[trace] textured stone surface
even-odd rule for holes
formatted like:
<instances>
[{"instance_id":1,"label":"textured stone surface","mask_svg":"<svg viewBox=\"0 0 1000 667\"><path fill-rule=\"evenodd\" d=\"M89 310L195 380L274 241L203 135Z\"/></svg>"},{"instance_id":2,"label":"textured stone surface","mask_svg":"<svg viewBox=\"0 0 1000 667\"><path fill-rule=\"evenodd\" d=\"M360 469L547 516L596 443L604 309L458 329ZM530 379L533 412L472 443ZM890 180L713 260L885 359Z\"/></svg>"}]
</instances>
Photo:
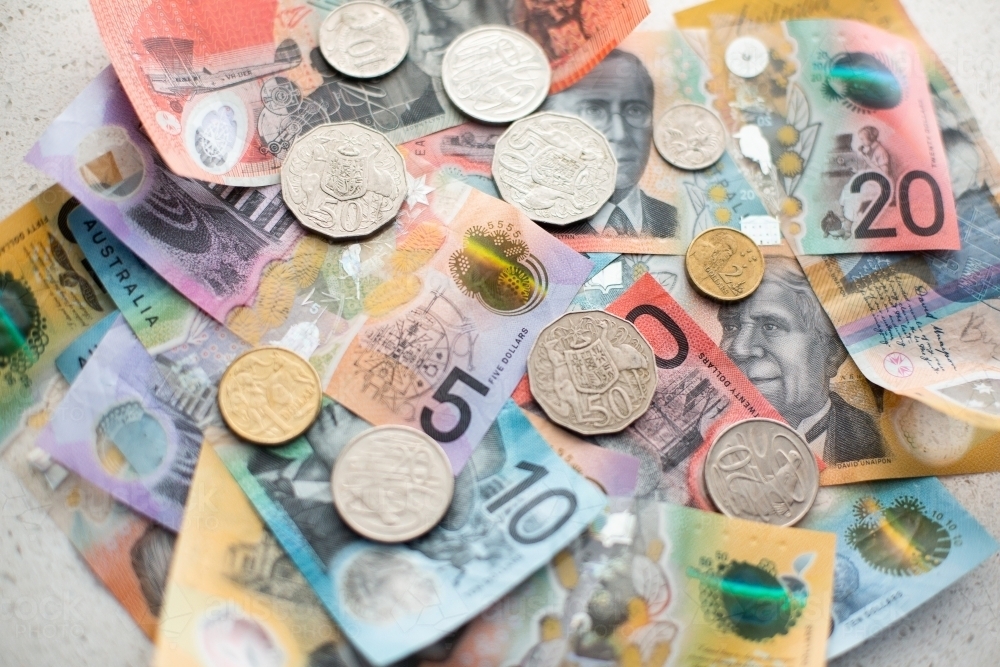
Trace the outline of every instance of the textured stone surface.
<instances>
[{"instance_id":1,"label":"textured stone surface","mask_svg":"<svg viewBox=\"0 0 1000 667\"><path fill-rule=\"evenodd\" d=\"M149 664L152 645L88 569L66 539L5 467L0 466L0 667L116 667ZM0 0L0 218L6 215L50 185L50 180L22 162L23 156L50 122L108 62L86 0ZM996 665L1000 660L1000 557L995 557L922 608L859 648L832 663L837 667L908 667ZM922 33L942 57L968 99L995 151L1000 151L1000 51L1000 18L993 0L903 0ZM993 535L1000 536L1000 474L947 478L944 483ZM673 10L692 5L698 1L669 1Z\"/></svg>"}]
</instances>

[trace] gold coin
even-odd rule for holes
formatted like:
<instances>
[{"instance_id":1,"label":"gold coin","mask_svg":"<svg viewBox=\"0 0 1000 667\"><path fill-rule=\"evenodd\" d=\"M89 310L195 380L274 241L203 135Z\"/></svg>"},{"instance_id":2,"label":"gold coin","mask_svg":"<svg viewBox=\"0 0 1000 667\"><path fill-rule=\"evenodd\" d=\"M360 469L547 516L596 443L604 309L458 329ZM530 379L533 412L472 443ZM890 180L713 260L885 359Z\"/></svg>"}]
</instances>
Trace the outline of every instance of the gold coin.
<instances>
[{"instance_id":1,"label":"gold coin","mask_svg":"<svg viewBox=\"0 0 1000 667\"><path fill-rule=\"evenodd\" d=\"M690 281L697 291L708 297L722 301L735 301L745 298L754 292L762 281L765 263L763 255L755 242L745 234L729 227L713 227L699 234L690 242L685 259L685 268Z\"/></svg>"},{"instance_id":2,"label":"gold coin","mask_svg":"<svg viewBox=\"0 0 1000 667\"><path fill-rule=\"evenodd\" d=\"M218 398L221 415L231 430L240 438L262 445L276 445L285 443L299 436L309 428L318 416L321 407L322 393L318 374L308 362L294 352L278 347L262 347L247 352L233 361L220 380Z\"/></svg>"}]
</instances>

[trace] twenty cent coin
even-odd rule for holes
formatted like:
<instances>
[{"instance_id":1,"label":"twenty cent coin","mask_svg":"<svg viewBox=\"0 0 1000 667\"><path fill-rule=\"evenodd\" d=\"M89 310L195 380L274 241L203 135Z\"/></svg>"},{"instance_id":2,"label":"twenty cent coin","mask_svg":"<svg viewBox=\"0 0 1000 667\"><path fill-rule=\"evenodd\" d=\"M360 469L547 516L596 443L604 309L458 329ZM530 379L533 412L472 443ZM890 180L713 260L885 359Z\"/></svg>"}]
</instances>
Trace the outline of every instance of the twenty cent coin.
<instances>
[{"instance_id":1,"label":"twenty cent coin","mask_svg":"<svg viewBox=\"0 0 1000 667\"><path fill-rule=\"evenodd\" d=\"M442 62L442 77L444 89L450 99L462 112L480 121L492 123L508 123L523 117L535 110L546 98L551 82L551 70L549 62L542 48L527 34L507 26L487 25L471 29L458 36L447 49Z\"/></svg>"},{"instance_id":2,"label":"twenty cent coin","mask_svg":"<svg viewBox=\"0 0 1000 667\"><path fill-rule=\"evenodd\" d=\"M584 435L612 433L621 431L649 409L657 383L656 358L650 345L632 323L601 311L580 311L565 314L543 329L529 353L528 364L529 385L533 396L553 422Z\"/></svg>"},{"instance_id":3,"label":"twenty cent coin","mask_svg":"<svg viewBox=\"0 0 1000 667\"><path fill-rule=\"evenodd\" d=\"M221 415L228 426L240 438L259 444L274 445L285 443L304 433L317 417L321 408L322 392L318 374L306 360L291 351L276 347L262 347L245 353L233 361L220 380L218 398Z\"/></svg>"},{"instance_id":4,"label":"twenty cent coin","mask_svg":"<svg viewBox=\"0 0 1000 667\"><path fill-rule=\"evenodd\" d=\"M654 143L658 151L666 161L678 168L688 170L699 170L711 166L721 157L725 150L725 130L721 122L713 113L703 106L692 104L682 104L673 107L662 115L654 131Z\"/></svg>"},{"instance_id":5,"label":"twenty cent coin","mask_svg":"<svg viewBox=\"0 0 1000 667\"><path fill-rule=\"evenodd\" d=\"M381 76L391 71L402 62L408 50L410 37L407 26L397 12L377 2L353 1L340 6L329 14L320 27L319 44L322 55L333 68L346 75L358 78L369 78Z\"/></svg>"},{"instance_id":6,"label":"twenty cent coin","mask_svg":"<svg viewBox=\"0 0 1000 667\"><path fill-rule=\"evenodd\" d=\"M685 256L685 266L689 280L698 292L708 297L722 301L735 301L745 298L754 292L762 281L765 263L761 251L751 238L738 230L726 227L713 227L702 232L691 241Z\"/></svg>"},{"instance_id":7,"label":"twenty cent coin","mask_svg":"<svg viewBox=\"0 0 1000 667\"><path fill-rule=\"evenodd\" d=\"M363 536L376 541L392 543L408 541L426 533L437 525L449 508L454 489L453 472L445 451L426 434L405 426L386 425L373 428L358 435L345 446L337 458L331 478L334 503L341 517L350 527Z\"/></svg>"},{"instance_id":8,"label":"twenty cent coin","mask_svg":"<svg viewBox=\"0 0 1000 667\"><path fill-rule=\"evenodd\" d=\"M604 135L582 120L571 116L553 113L540 113L514 122L497 141L492 164L493 175L502 198L515 206L533 220L561 225L571 223L594 215L613 193L617 174L617 162L611 147Z\"/></svg>"},{"instance_id":9,"label":"twenty cent coin","mask_svg":"<svg viewBox=\"0 0 1000 667\"><path fill-rule=\"evenodd\" d=\"M708 493L716 507L725 515L780 526L790 526L801 520L812 506L819 488L819 470L814 456L801 436L784 423L768 419L750 419L733 424L718 435L709 450L705 464L705 482Z\"/></svg>"},{"instance_id":10,"label":"twenty cent coin","mask_svg":"<svg viewBox=\"0 0 1000 667\"><path fill-rule=\"evenodd\" d=\"M303 225L330 238L341 239L368 235L394 218L407 194L407 184L403 158L389 140L380 133L353 122L321 125L302 135L295 141L281 167L281 184L284 201Z\"/></svg>"},{"instance_id":11,"label":"twenty cent coin","mask_svg":"<svg viewBox=\"0 0 1000 667\"><path fill-rule=\"evenodd\" d=\"M769 62L769 54L767 46L758 39L748 36L743 36L735 39L728 45L725 54L725 62L729 70L734 74L743 78L752 78L762 73L766 68Z\"/></svg>"}]
</instances>

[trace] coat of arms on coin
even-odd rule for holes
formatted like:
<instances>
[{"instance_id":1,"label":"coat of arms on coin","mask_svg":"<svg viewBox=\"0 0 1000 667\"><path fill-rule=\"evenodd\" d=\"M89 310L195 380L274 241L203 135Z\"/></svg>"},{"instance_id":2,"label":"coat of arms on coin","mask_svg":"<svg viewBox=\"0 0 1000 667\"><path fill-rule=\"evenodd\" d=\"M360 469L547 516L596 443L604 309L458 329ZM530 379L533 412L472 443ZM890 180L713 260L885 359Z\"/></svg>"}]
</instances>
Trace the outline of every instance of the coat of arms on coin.
<instances>
[{"instance_id":1,"label":"coat of arms on coin","mask_svg":"<svg viewBox=\"0 0 1000 667\"><path fill-rule=\"evenodd\" d=\"M300 136L294 143L282 165L281 174L282 195L286 204L304 226L334 239L349 238L369 235L395 217L407 194L407 181L403 158L389 140L380 133L353 122L321 125Z\"/></svg>"},{"instance_id":2,"label":"coat of arms on coin","mask_svg":"<svg viewBox=\"0 0 1000 667\"><path fill-rule=\"evenodd\" d=\"M649 409L657 383L656 358L650 345L632 323L601 311L580 311L567 313L542 330L529 355L528 364L529 383L533 396L552 421L579 433L587 435L619 432Z\"/></svg>"}]
</instances>

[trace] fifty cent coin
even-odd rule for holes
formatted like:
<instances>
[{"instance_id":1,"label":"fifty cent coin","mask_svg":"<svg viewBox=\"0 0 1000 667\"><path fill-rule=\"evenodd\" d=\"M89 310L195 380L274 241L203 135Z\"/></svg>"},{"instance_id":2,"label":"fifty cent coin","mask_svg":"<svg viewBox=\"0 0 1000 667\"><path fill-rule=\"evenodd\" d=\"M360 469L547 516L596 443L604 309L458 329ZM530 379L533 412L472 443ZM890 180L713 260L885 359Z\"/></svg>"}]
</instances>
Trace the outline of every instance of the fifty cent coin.
<instances>
[{"instance_id":1,"label":"fifty cent coin","mask_svg":"<svg viewBox=\"0 0 1000 667\"><path fill-rule=\"evenodd\" d=\"M497 141L492 164L492 173L502 198L515 206L533 220L562 225L593 216L614 192L618 163L605 136L579 118L555 113L539 113L514 122Z\"/></svg>"},{"instance_id":2,"label":"fifty cent coin","mask_svg":"<svg viewBox=\"0 0 1000 667\"><path fill-rule=\"evenodd\" d=\"M372 540L389 543L405 542L424 534L436 526L449 508L454 489L454 478L452 468L445 452L432 438L417 430L406 426L387 425L373 428L354 437L343 449L336 460L331 479L334 503L342 519L359 534Z\"/></svg>"},{"instance_id":3,"label":"fifty cent coin","mask_svg":"<svg viewBox=\"0 0 1000 667\"><path fill-rule=\"evenodd\" d=\"M689 280L698 292L710 298L722 301L735 301L745 298L754 292L762 281L765 263L763 255L754 240L738 230L726 227L713 227L702 232L691 241L685 256L685 266Z\"/></svg>"},{"instance_id":4,"label":"fifty cent coin","mask_svg":"<svg viewBox=\"0 0 1000 667\"><path fill-rule=\"evenodd\" d=\"M762 73L766 68L769 62L769 52L767 46L757 38L746 36L735 38L727 47L725 53L725 62L729 70L734 74L743 78L752 78Z\"/></svg>"},{"instance_id":5,"label":"fifty cent coin","mask_svg":"<svg viewBox=\"0 0 1000 667\"><path fill-rule=\"evenodd\" d=\"M780 526L790 526L801 520L812 506L819 488L819 470L814 456L801 436L787 425L777 421L762 418L741 421L730 426L719 434L709 449L705 463L705 482L708 493L716 507L725 515Z\"/></svg>"},{"instance_id":6,"label":"fifty cent coin","mask_svg":"<svg viewBox=\"0 0 1000 667\"><path fill-rule=\"evenodd\" d=\"M553 422L584 435L606 434L621 431L645 412L650 406L657 382L655 355L650 345L632 323L602 311L579 311L565 314L543 329L529 353L528 364L529 385L533 396Z\"/></svg>"},{"instance_id":7,"label":"fifty cent coin","mask_svg":"<svg viewBox=\"0 0 1000 667\"><path fill-rule=\"evenodd\" d=\"M551 83L551 68L544 51L530 36L513 28L497 25L485 25L467 31L458 36L447 49L442 62L442 78L444 88L450 100L465 114L480 121L492 123L508 123L528 115L544 101Z\"/></svg>"},{"instance_id":8,"label":"fifty cent coin","mask_svg":"<svg viewBox=\"0 0 1000 667\"><path fill-rule=\"evenodd\" d=\"M687 170L698 170L706 168L717 162L725 150L725 130L721 122L713 113L703 106L692 104L681 104L673 107L662 115L654 130L654 143L658 151L665 160L676 167Z\"/></svg>"},{"instance_id":9,"label":"fifty cent coin","mask_svg":"<svg viewBox=\"0 0 1000 667\"><path fill-rule=\"evenodd\" d=\"M386 74L399 65L407 54L410 38L407 26L397 12L379 3L362 1L353 1L342 5L330 13L322 23L319 33L319 44L322 55L333 68L346 75L357 78L372 78Z\"/></svg>"},{"instance_id":10,"label":"fifty cent coin","mask_svg":"<svg viewBox=\"0 0 1000 667\"><path fill-rule=\"evenodd\" d=\"M384 135L354 122L321 125L300 136L292 146L281 167L281 184L284 201L303 225L312 230L334 239L367 236L394 218L407 194L407 181L402 155Z\"/></svg>"},{"instance_id":11,"label":"fifty cent coin","mask_svg":"<svg viewBox=\"0 0 1000 667\"><path fill-rule=\"evenodd\" d=\"M262 445L275 445L285 443L303 434L318 416L321 407L322 393L319 376L313 367L303 358L287 349L276 347L261 347L247 352L235 359L224 373L219 383L218 402L222 417L231 430L242 439Z\"/></svg>"}]
</instances>

